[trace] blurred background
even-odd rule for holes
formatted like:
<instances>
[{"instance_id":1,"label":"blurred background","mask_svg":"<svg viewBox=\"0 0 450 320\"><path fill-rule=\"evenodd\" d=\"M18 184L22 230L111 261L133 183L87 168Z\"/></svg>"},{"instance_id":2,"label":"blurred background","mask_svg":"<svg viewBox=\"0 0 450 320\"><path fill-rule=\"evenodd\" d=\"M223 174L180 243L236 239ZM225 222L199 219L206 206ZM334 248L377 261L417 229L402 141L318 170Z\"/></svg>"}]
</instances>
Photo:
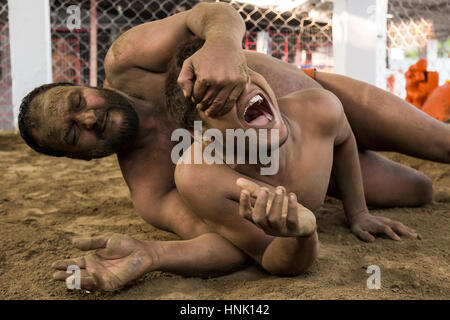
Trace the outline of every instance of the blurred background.
<instances>
[{"instance_id":1,"label":"blurred background","mask_svg":"<svg viewBox=\"0 0 450 320\"><path fill-rule=\"evenodd\" d=\"M371 83L402 97L406 97L406 85L405 72L421 58L427 59L427 71L438 71L438 85L443 85L450 77L450 0L269 0L223 1L229 3L244 17L247 29L243 42L243 48L268 54L301 68L314 67L321 71L341 73ZM29 13L38 15L43 2L44 10L48 5L50 25L49 63L51 67L45 79L56 82L63 81L86 85L101 86L105 78L103 60L109 47L119 35L135 25L160 19L191 8L200 1L184 0L30 0ZM10 130L15 128L15 116L21 96L33 88L26 84L35 75L16 77L17 87L13 98L12 63L25 58L18 56L24 54L19 45L11 46L15 36L17 44L26 33L38 28L34 22L23 20L10 32L10 22L22 13L9 12L9 6L13 11L16 0L0 0L0 130ZM36 59L36 64L42 64L39 59L40 48L35 51L27 49L28 60Z\"/></svg>"}]
</instances>

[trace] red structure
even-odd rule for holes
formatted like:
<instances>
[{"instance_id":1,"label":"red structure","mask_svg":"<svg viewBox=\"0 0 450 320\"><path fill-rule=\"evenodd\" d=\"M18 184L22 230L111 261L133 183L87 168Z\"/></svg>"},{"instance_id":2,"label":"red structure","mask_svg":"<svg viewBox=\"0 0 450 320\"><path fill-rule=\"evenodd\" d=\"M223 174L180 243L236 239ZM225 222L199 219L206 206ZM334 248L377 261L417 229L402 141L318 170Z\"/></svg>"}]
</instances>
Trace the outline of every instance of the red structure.
<instances>
[{"instance_id":1,"label":"red structure","mask_svg":"<svg viewBox=\"0 0 450 320\"><path fill-rule=\"evenodd\" d=\"M435 89L430 95L423 106L422 110L433 117L441 121L450 122L450 83L448 83Z\"/></svg>"},{"instance_id":2,"label":"red structure","mask_svg":"<svg viewBox=\"0 0 450 320\"><path fill-rule=\"evenodd\" d=\"M439 77L437 72L427 71L427 59L420 59L416 64L411 66L405 74L406 82L406 100L420 109L421 109L427 98L431 93L438 85Z\"/></svg>"},{"instance_id":3,"label":"red structure","mask_svg":"<svg viewBox=\"0 0 450 320\"><path fill-rule=\"evenodd\" d=\"M406 100L431 116L441 121L450 121L450 82L438 88L439 75L438 72L427 71L427 59L420 59L416 64L411 66L405 74L406 80L406 89L407 93Z\"/></svg>"}]
</instances>

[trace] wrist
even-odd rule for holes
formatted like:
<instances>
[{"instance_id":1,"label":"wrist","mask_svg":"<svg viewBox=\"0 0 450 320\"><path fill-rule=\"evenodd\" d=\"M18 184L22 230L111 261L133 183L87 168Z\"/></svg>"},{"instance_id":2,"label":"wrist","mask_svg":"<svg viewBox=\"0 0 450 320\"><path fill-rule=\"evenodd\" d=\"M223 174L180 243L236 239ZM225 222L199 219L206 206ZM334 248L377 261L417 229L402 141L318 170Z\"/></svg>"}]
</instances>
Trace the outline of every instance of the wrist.
<instances>
[{"instance_id":1,"label":"wrist","mask_svg":"<svg viewBox=\"0 0 450 320\"><path fill-rule=\"evenodd\" d=\"M368 211L368 209L364 209L362 210L355 211L353 212L347 213L347 219L350 224L350 225L354 224L356 220L362 216L369 214Z\"/></svg>"},{"instance_id":2,"label":"wrist","mask_svg":"<svg viewBox=\"0 0 450 320\"><path fill-rule=\"evenodd\" d=\"M162 260L161 262L161 257L163 256L162 252L163 248L156 242L150 241L146 241L138 240L140 246L145 253L144 263L148 271L157 270L161 269Z\"/></svg>"},{"instance_id":3,"label":"wrist","mask_svg":"<svg viewBox=\"0 0 450 320\"><path fill-rule=\"evenodd\" d=\"M242 39L234 35L228 33L220 32L212 32L212 33L206 36L205 37L205 44L212 45L218 45L227 48L227 50L233 49L240 50L242 49Z\"/></svg>"}]
</instances>

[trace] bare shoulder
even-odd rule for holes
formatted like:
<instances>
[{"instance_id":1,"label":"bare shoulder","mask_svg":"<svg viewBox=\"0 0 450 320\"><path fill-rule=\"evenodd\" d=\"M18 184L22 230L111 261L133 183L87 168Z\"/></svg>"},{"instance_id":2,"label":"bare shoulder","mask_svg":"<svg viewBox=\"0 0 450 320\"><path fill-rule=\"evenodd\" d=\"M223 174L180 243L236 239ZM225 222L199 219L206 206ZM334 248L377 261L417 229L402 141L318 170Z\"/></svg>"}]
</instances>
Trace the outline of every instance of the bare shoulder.
<instances>
[{"instance_id":1,"label":"bare shoulder","mask_svg":"<svg viewBox=\"0 0 450 320\"><path fill-rule=\"evenodd\" d=\"M312 88L294 92L280 99L280 102L284 104L295 116L298 121L312 129L316 129L321 133L327 135L336 133L344 116L344 110L340 101L331 91L320 88Z\"/></svg>"},{"instance_id":2,"label":"bare shoulder","mask_svg":"<svg viewBox=\"0 0 450 320\"><path fill-rule=\"evenodd\" d=\"M133 53L136 48L136 43L133 43L134 33L138 32L138 27L133 27L120 35L112 44L110 48L109 48L105 57L104 63L105 71L112 73L116 73L122 71L131 66L133 58Z\"/></svg>"}]
</instances>

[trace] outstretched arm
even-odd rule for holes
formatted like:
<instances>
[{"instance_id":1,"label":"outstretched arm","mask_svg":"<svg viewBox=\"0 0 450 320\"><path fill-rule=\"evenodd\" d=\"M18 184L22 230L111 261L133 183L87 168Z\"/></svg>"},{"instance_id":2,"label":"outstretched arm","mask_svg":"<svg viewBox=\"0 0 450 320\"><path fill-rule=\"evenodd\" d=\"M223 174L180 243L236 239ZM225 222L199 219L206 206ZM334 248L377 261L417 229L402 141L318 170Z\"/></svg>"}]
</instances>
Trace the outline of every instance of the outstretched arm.
<instances>
[{"instance_id":1,"label":"outstretched arm","mask_svg":"<svg viewBox=\"0 0 450 320\"><path fill-rule=\"evenodd\" d=\"M413 231L399 222L393 221L387 218L374 216L370 214L366 204L358 152L356 141L349 123L348 123L340 102L334 95L330 94L329 102L335 106L335 113L336 134L334 152L332 176L340 193L346 215L351 229L353 233L363 240L370 242L375 241L374 234L383 234L394 240L400 240L399 234L411 238L418 238L419 236Z\"/></svg>"},{"instance_id":2,"label":"outstretched arm","mask_svg":"<svg viewBox=\"0 0 450 320\"><path fill-rule=\"evenodd\" d=\"M185 276L214 276L226 274L237 270L248 264L251 260L248 256L219 234L211 232L209 227L189 210L180 199L176 189L158 199L152 198L152 193L147 194L146 200L138 199L139 203L135 204L137 210L146 221L159 228L178 233L181 237L189 240L166 241L139 240L127 235L113 234L74 240L74 247L84 251L91 251L89 254L75 258L57 261L52 266L56 271L53 279L63 281L71 275L66 272L69 265L77 265L81 270L81 287L85 289L115 290L151 271L160 271L169 272Z\"/></svg>"}]
</instances>

